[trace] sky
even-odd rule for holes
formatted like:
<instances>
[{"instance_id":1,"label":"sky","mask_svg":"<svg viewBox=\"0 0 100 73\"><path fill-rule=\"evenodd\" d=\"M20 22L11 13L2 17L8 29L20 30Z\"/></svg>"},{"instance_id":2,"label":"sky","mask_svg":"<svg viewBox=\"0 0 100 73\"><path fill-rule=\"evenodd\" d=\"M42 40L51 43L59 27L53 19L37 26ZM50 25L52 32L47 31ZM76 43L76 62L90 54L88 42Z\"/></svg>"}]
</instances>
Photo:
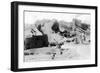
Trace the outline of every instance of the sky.
<instances>
[{"instance_id":1,"label":"sky","mask_svg":"<svg viewBox=\"0 0 100 73\"><path fill-rule=\"evenodd\" d=\"M57 19L58 21L63 20L69 22L71 22L73 18L81 19L83 22L90 23L91 16L90 18L91 15L81 14L77 14L73 13L75 14L69 13L57 13L43 12L33 12L25 11L24 13L25 17L24 15L25 19L24 22L25 20L25 25L29 25L34 24L37 20L48 19L52 20L53 19Z\"/></svg>"}]
</instances>

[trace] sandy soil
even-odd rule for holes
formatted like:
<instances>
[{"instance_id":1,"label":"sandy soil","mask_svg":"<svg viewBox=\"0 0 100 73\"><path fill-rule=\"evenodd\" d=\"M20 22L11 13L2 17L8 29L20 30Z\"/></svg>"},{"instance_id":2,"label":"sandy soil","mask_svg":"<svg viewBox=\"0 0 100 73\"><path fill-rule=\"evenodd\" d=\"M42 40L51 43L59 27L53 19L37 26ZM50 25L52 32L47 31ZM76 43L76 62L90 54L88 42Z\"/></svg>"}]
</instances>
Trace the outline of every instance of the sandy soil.
<instances>
[{"instance_id":1,"label":"sandy soil","mask_svg":"<svg viewBox=\"0 0 100 73\"><path fill-rule=\"evenodd\" d=\"M34 49L26 50L25 49L24 53L28 53L31 55L24 55L24 61L26 62L41 61L46 61L61 60L77 60L90 59L90 51L91 53L90 49L90 45L79 44L75 45L77 44L66 44L62 46L62 49L64 49L62 54L60 54L61 50L59 50L56 46L52 47L46 47ZM54 57L54 53L56 53L55 55Z\"/></svg>"}]
</instances>

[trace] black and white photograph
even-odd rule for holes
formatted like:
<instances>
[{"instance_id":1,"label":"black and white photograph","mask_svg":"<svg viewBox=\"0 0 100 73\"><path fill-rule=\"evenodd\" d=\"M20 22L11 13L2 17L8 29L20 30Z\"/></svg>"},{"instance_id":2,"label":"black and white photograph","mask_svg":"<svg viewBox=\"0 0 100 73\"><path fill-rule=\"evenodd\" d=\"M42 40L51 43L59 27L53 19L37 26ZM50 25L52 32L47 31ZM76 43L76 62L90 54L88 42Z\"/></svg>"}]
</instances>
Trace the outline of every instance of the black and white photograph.
<instances>
[{"instance_id":1,"label":"black and white photograph","mask_svg":"<svg viewBox=\"0 0 100 73\"><path fill-rule=\"evenodd\" d=\"M97 66L97 7L95 6L73 5L57 4L41 3L21 2L12 2L11 16L11 27L12 35L11 33L12 38L11 39L12 43L11 54L11 70L14 71L23 71L38 70L57 69L69 68L86 67L92 67Z\"/></svg>"},{"instance_id":2,"label":"black and white photograph","mask_svg":"<svg viewBox=\"0 0 100 73\"><path fill-rule=\"evenodd\" d=\"M25 21L24 28L24 60L25 62L40 61L46 61L63 60L79 60L90 59L91 47L90 48L91 41L90 37L91 33L90 31L91 23L91 16L90 14L80 13L74 13L68 12L70 13L53 12L49 12L43 11L45 12L29 11L24 11L24 20L25 18L24 23Z\"/></svg>"}]
</instances>

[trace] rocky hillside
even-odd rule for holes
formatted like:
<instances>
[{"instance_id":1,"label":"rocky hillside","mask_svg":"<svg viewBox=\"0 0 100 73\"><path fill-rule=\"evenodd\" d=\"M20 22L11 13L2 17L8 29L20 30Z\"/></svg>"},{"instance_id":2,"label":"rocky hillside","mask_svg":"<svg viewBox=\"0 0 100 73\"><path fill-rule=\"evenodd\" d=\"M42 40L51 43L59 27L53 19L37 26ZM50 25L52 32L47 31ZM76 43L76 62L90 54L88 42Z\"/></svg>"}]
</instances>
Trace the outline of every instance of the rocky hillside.
<instances>
[{"instance_id":1,"label":"rocky hillside","mask_svg":"<svg viewBox=\"0 0 100 73\"><path fill-rule=\"evenodd\" d=\"M90 36L90 24L84 23L81 22L81 20L75 19L72 20L72 22L68 22L61 20L62 21L58 21L55 19L50 20L48 19L44 19L42 20L37 20L34 24L30 26L26 25L25 28L25 38L32 37L33 34L34 36L41 35L47 35L48 37L49 44L50 43L61 43L67 40L68 39L75 37L78 37L80 40L80 34L82 38L84 34L85 37L87 37L87 33L89 38Z\"/></svg>"}]
</instances>

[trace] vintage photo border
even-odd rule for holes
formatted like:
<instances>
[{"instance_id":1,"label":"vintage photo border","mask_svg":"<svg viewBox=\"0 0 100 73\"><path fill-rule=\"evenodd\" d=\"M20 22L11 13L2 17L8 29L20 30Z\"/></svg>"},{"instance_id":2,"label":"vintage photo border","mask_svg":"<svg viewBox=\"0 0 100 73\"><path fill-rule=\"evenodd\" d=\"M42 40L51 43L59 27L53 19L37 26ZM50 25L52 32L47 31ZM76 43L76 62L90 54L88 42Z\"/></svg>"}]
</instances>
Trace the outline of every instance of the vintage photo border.
<instances>
[{"instance_id":1,"label":"vintage photo border","mask_svg":"<svg viewBox=\"0 0 100 73\"><path fill-rule=\"evenodd\" d=\"M39 3L25 2L19 2L15 1L11 3L11 70L14 71L26 71L37 70L41 70L56 69L60 69L69 68L73 68L88 67L92 67L97 66L97 45L98 47L97 43L97 39L98 41L97 36L97 32L98 34L97 29L97 6L89 6L75 5L71 5L59 4L55 4L43 3ZM62 7L77 8L90 9L94 9L95 11L95 64L91 64L87 65L88 64L84 65L80 65L66 66L57 66L47 67L33 68L18 68L18 40L19 42L18 37L18 6L21 5L31 5L35 6L33 5L39 6L43 6L58 7Z\"/></svg>"}]
</instances>

